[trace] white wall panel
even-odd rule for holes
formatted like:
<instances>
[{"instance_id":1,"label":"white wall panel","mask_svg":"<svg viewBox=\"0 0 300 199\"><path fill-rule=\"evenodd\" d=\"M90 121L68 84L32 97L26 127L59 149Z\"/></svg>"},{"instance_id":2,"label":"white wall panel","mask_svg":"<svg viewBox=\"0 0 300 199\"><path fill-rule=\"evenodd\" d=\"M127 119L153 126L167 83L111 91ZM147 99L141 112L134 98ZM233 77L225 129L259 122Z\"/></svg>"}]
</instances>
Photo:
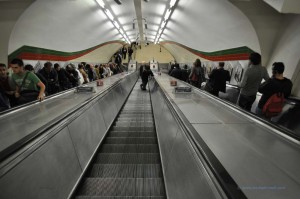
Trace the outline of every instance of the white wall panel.
<instances>
[{"instance_id":1,"label":"white wall panel","mask_svg":"<svg viewBox=\"0 0 300 199\"><path fill-rule=\"evenodd\" d=\"M297 16L287 16L285 19L284 24L285 24L282 28L283 31L281 35L278 39L278 40L277 44L275 44L273 53L271 58L268 64L268 70L271 75L271 70L273 62L282 62L286 65L285 66L284 76L289 78L293 80L294 81L298 78L300 67L299 69L300 53L300 25L299 27L300 21L300 15L295 15ZM298 89L294 89L293 93L299 93L299 86L294 84L297 88Z\"/></svg>"}]
</instances>

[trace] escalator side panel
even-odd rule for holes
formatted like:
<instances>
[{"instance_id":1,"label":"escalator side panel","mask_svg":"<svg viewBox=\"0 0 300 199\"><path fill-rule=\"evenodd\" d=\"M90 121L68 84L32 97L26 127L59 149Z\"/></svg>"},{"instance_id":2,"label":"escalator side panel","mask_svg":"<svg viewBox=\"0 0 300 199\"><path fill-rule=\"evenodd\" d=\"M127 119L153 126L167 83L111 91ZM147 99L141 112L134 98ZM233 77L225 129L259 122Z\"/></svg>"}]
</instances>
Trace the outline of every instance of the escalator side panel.
<instances>
[{"instance_id":1,"label":"escalator side panel","mask_svg":"<svg viewBox=\"0 0 300 199\"><path fill-rule=\"evenodd\" d=\"M10 159L5 163L1 162L0 173L0 199L19 199L28 198L32 199L49 198L63 199L67 198L74 185L82 173L87 163L88 156L91 157L96 148L95 143L100 143L109 126L108 125L113 122L119 110L114 111L115 115L111 115L104 120L103 116L110 112L112 106L116 109L114 100L117 98L110 97L109 93L104 92L97 98L99 101L86 104L83 108L64 120L59 125L44 132L43 138L37 138L33 143L29 143L17 154L18 158ZM132 74L125 77L121 82L127 90L134 86L134 79L137 80L136 74ZM113 85L108 92L116 88ZM104 106L102 99L106 99ZM94 132L95 128L97 128L97 132ZM80 93L78 96L85 95ZM127 96L122 100L125 101ZM79 124L71 124L75 122ZM34 121L39 123L39 120Z\"/></svg>"},{"instance_id":2,"label":"escalator side panel","mask_svg":"<svg viewBox=\"0 0 300 199\"><path fill-rule=\"evenodd\" d=\"M90 109L86 111L86 114L80 116L73 121L68 127L70 131L71 138L72 138L77 155L78 153L78 158L82 168L85 167L98 144L101 139L104 135L106 131L107 127L102 116L102 111L103 111L97 103L90 108Z\"/></svg>"},{"instance_id":3,"label":"escalator side panel","mask_svg":"<svg viewBox=\"0 0 300 199\"><path fill-rule=\"evenodd\" d=\"M160 104L166 104L165 99L162 95L162 91L155 81L149 82L152 103L157 105L153 106L154 120L155 120L157 135L160 149L166 189L166 191L168 198L177 199L188 198L195 199L202 198L209 199L224 198L224 195L218 190L208 174L204 166L197 156L193 148L189 142L183 130L179 126L176 119L167 105L165 105L162 111L155 109L161 109Z\"/></svg>"},{"instance_id":4,"label":"escalator side panel","mask_svg":"<svg viewBox=\"0 0 300 199\"><path fill-rule=\"evenodd\" d=\"M70 136L68 128L64 128L61 132L57 134L45 144L38 149L15 168L9 172L9 175L2 176L0 182L0 199L22 199L26 198L30 199L51 198L67 198L68 194L66 190L70 190L80 175L82 171L75 152L73 146L72 140Z\"/></svg>"}]
</instances>

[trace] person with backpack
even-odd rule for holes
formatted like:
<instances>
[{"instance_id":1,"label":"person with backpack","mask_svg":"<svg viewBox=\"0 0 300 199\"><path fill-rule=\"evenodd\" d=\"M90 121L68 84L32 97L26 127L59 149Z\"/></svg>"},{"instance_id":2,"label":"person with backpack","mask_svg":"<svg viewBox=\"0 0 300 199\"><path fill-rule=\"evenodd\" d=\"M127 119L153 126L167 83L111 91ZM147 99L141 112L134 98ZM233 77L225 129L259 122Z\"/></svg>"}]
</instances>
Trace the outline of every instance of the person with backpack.
<instances>
[{"instance_id":1,"label":"person with backpack","mask_svg":"<svg viewBox=\"0 0 300 199\"><path fill-rule=\"evenodd\" d=\"M198 88L202 87L201 86L201 83L205 81L204 69L203 68L201 65L201 63L200 59L196 59L193 65L194 65L189 76L190 83L194 86Z\"/></svg>"},{"instance_id":2,"label":"person with backpack","mask_svg":"<svg viewBox=\"0 0 300 199\"><path fill-rule=\"evenodd\" d=\"M268 118L278 115L282 110L284 103L284 99L288 97L291 93L292 87L293 85L290 79L284 77L283 74L285 66L282 62L275 62L274 64L273 62L272 73L273 74L272 78L261 84L258 90L262 95L260 100L256 109L256 114L260 116L264 116Z\"/></svg>"}]
</instances>

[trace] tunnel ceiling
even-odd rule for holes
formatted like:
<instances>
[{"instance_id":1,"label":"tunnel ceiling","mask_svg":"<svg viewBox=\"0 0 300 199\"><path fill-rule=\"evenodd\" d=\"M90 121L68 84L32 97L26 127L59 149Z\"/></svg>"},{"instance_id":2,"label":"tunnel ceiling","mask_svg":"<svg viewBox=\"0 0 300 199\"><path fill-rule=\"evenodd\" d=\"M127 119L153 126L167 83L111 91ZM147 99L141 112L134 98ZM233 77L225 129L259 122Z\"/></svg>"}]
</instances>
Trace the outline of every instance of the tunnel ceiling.
<instances>
[{"instance_id":1,"label":"tunnel ceiling","mask_svg":"<svg viewBox=\"0 0 300 199\"><path fill-rule=\"evenodd\" d=\"M208 52L237 48L245 46L255 51L261 52L259 40L254 27L245 14L235 6L235 2L251 3L253 0L165 0L59 0L36 0L24 12L17 22L11 34L8 50L10 54L25 45L67 52L75 52L86 50L107 42L116 41L122 46L122 42L156 42L160 37L160 42L165 42L165 46L173 55L176 59L181 55L174 52L174 45L166 42L174 42L177 46L181 45L196 50ZM107 55L111 55L119 47L115 46ZM169 18L164 19L168 12ZM164 27L162 31L160 27Z\"/></svg>"}]
</instances>

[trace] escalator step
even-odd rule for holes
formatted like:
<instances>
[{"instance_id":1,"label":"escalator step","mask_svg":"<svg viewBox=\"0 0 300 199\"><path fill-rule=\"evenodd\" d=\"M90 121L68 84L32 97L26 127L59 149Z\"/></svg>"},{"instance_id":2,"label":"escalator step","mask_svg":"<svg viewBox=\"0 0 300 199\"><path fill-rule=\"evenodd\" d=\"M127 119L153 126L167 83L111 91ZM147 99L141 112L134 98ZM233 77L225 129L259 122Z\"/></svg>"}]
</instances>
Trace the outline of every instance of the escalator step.
<instances>
[{"instance_id":1,"label":"escalator step","mask_svg":"<svg viewBox=\"0 0 300 199\"><path fill-rule=\"evenodd\" d=\"M155 129L152 125L152 127L123 127L113 126L111 130L114 131L155 131Z\"/></svg>"},{"instance_id":2,"label":"escalator step","mask_svg":"<svg viewBox=\"0 0 300 199\"><path fill-rule=\"evenodd\" d=\"M143 111L147 110L145 111L150 111L152 110L150 105L137 105L139 106L135 105L127 105L123 107L122 111L130 111L134 110L139 111Z\"/></svg>"},{"instance_id":3,"label":"escalator step","mask_svg":"<svg viewBox=\"0 0 300 199\"><path fill-rule=\"evenodd\" d=\"M157 138L141 137L107 137L105 141L106 144L157 144Z\"/></svg>"},{"instance_id":4,"label":"escalator step","mask_svg":"<svg viewBox=\"0 0 300 199\"><path fill-rule=\"evenodd\" d=\"M122 112L120 113L125 114L142 114L140 113L147 114L151 114L152 113L151 109L149 110L122 110Z\"/></svg>"},{"instance_id":5,"label":"escalator step","mask_svg":"<svg viewBox=\"0 0 300 199\"><path fill-rule=\"evenodd\" d=\"M109 131L108 137L156 137L156 133L153 131L137 131L133 132L127 131L111 131L110 133Z\"/></svg>"},{"instance_id":6,"label":"escalator step","mask_svg":"<svg viewBox=\"0 0 300 199\"><path fill-rule=\"evenodd\" d=\"M115 123L115 126L118 127L154 127L154 126L153 122L146 122L142 121L128 122L129 121L125 122L119 122L119 121Z\"/></svg>"},{"instance_id":7,"label":"escalator step","mask_svg":"<svg viewBox=\"0 0 300 199\"><path fill-rule=\"evenodd\" d=\"M118 196L114 197L113 195L112 197L106 196L79 196L74 199L166 199L166 197L157 197L153 196L153 197L142 196L138 197L139 196L135 197L128 197L124 196L126 197Z\"/></svg>"},{"instance_id":8,"label":"escalator step","mask_svg":"<svg viewBox=\"0 0 300 199\"><path fill-rule=\"evenodd\" d=\"M117 122L152 122L153 124L153 119L152 117L144 118L146 117L140 118L134 118L122 117L124 118L119 118L118 117Z\"/></svg>"},{"instance_id":9,"label":"escalator step","mask_svg":"<svg viewBox=\"0 0 300 199\"><path fill-rule=\"evenodd\" d=\"M160 157L158 153L138 153L132 154L134 153L129 154L121 153L109 153L111 154L105 153L99 153L96 158L95 163L102 164L160 164Z\"/></svg>"},{"instance_id":10,"label":"escalator step","mask_svg":"<svg viewBox=\"0 0 300 199\"><path fill-rule=\"evenodd\" d=\"M143 120L148 119L152 119L153 121L153 117L150 113L149 115L147 114L148 115L142 114L123 114L122 116L122 114L118 117L118 121L120 119L125 119L123 118L128 119L139 119Z\"/></svg>"},{"instance_id":11,"label":"escalator step","mask_svg":"<svg viewBox=\"0 0 300 199\"><path fill-rule=\"evenodd\" d=\"M156 144L146 144L142 145L134 144L103 144L102 149L101 147L100 153L159 153L158 145Z\"/></svg>"},{"instance_id":12,"label":"escalator step","mask_svg":"<svg viewBox=\"0 0 300 199\"><path fill-rule=\"evenodd\" d=\"M143 196L165 196L165 193L163 181L161 178L143 178L145 179L139 178L86 178L82 185L81 189L79 190L78 195L85 196Z\"/></svg>"},{"instance_id":13,"label":"escalator step","mask_svg":"<svg viewBox=\"0 0 300 199\"><path fill-rule=\"evenodd\" d=\"M88 176L86 177L95 178L93 177L102 178L160 178L162 177L162 173L161 169L160 164L137 164L139 165L131 164L94 164Z\"/></svg>"}]
</instances>

